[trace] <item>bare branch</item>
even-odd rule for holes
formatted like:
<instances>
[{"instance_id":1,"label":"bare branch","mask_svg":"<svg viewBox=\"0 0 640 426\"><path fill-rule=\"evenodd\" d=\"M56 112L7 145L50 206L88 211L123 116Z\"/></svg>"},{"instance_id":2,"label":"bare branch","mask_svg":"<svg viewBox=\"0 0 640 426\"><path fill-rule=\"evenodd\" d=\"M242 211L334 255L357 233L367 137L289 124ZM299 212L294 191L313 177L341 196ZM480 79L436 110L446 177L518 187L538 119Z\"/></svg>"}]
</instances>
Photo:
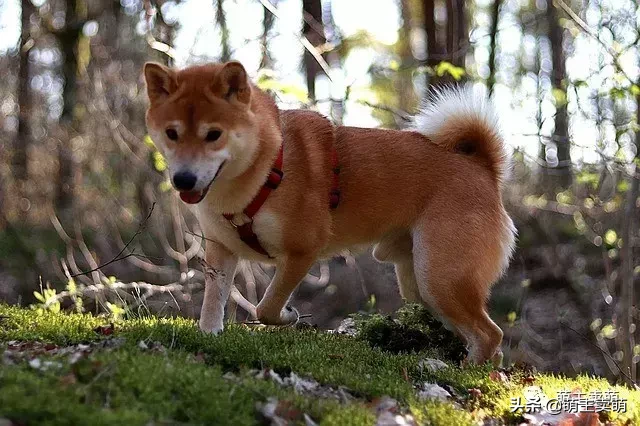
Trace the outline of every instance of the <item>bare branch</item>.
<instances>
[{"instance_id":1,"label":"bare branch","mask_svg":"<svg viewBox=\"0 0 640 426\"><path fill-rule=\"evenodd\" d=\"M255 305L258 303L258 299L256 285L256 280L253 272L250 266L250 262L246 261L242 261L240 264L240 271L245 281L247 293L247 297L249 301Z\"/></svg>"},{"instance_id":2,"label":"bare branch","mask_svg":"<svg viewBox=\"0 0 640 426\"><path fill-rule=\"evenodd\" d=\"M619 54L614 49L599 38L589 27L587 23L583 20L562 0L554 0L555 5L564 11L579 28L584 32L599 43L611 57L613 59L615 67L619 70L630 83L634 84L634 80L629 76L623 68L619 60Z\"/></svg>"},{"instance_id":3,"label":"bare branch","mask_svg":"<svg viewBox=\"0 0 640 426\"><path fill-rule=\"evenodd\" d=\"M324 59L318 51L309 40L305 36L301 36L294 33L294 34L299 41L305 48L314 58L328 78L332 83L333 81L330 74L330 66ZM277 8L271 3L267 0L258 0L263 6L267 10L278 19L283 20Z\"/></svg>"},{"instance_id":4,"label":"bare branch","mask_svg":"<svg viewBox=\"0 0 640 426\"><path fill-rule=\"evenodd\" d=\"M128 257L137 255L133 252L123 256L124 253L127 249L133 242L141 233L144 229L146 224L150 218L154 210L155 206L155 201L149 210L147 216L143 219L138 228L134 234L115 257L109 261L90 270L86 271L78 272L70 276L70 278L74 278L81 275L86 275L91 273L96 272L109 265L122 260Z\"/></svg>"}]
</instances>

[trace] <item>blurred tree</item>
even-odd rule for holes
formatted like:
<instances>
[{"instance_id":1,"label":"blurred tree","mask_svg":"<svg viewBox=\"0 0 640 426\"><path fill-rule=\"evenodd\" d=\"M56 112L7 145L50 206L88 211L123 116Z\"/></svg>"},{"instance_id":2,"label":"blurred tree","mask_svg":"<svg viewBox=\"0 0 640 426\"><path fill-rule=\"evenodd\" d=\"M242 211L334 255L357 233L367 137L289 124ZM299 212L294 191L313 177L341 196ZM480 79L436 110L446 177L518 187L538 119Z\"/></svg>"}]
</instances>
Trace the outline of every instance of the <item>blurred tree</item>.
<instances>
[{"instance_id":1,"label":"blurred tree","mask_svg":"<svg viewBox=\"0 0 640 426\"><path fill-rule=\"evenodd\" d=\"M451 72L452 68L457 66L460 70L464 70L466 54L469 46L469 40L464 0L446 0L444 7L446 11L446 20L444 24L436 19L439 15L438 10L442 8L442 4L433 0L422 0L423 10L424 27L427 40L426 64L432 70L427 75L427 91L431 85L450 83L461 79L463 74L458 74L458 70Z\"/></svg>"},{"instance_id":2,"label":"blurred tree","mask_svg":"<svg viewBox=\"0 0 640 426\"><path fill-rule=\"evenodd\" d=\"M555 103L556 110L555 117L555 127L552 140L546 145L544 161L551 158L551 163L557 163L558 167L551 173L549 168L543 169L543 185L547 191L555 191L568 188L571 184L572 179L571 170L571 164L570 145L568 129L567 94L567 78L564 45L564 36L565 32L559 21L557 10L552 0L547 0L546 13L548 37L551 50L552 67L550 76L552 88L552 93ZM556 149L556 154L551 153L549 149Z\"/></svg>"},{"instance_id":3,"label":"blurred tree","mask_svg":"<svg viewBox=\"0 0 640 426\"><path fill-rule=\"evenodd\" d=\"M417 98L413 83L413 72L417 62L413 56L411 42L412 37L413 17L412 9L410 0L400 0L399 6L400 8L402 23L399 30L397 46L397 52L400 58L400 66L395 79L395 87L399 98L398 106L401 111L410 111L414 109L417 103Z\"/></svg>"},{"instance_id":4,"label":"blurred tree","mask_svg":"<svg viewBox=\"0 0 640 426\"><path fill-rule=\"evenodd\" d=\"M171 21L167 20L162 6L167 2L164 0L144 0L149 2L151 6L155 9L154 18L155 16L154 29L154 38L163 45L162 49L155 49L155 54L160 62L168 66L173 66L173 56L171 52L173 44L178 28L177 21ZM226 20L225 22L225 29L226 27Z\"/></svg>"},{"instance_id":5,"label":"blurred tree","mask_svg":"<svg viewBox=\"0 0 640 426\"><path fill-rule=\"evenodd\" d=\"M273 25L274 20L274 16L267 8L263 7L263 29L261 37L261 57L260 68L272 68L272 61L269 50L269 33ZM276 8L278 5L278 0L273 0L272 3Z\"/></svg>"},{"instance_id":6,"label":"blurred tree","mask_svg":"<svg viewBox=\"0 0 640 426\"><path fill-rule=\"evenodd\" d=\"M220 28L221 37L220 42L222 50L221 57L221 62L226 62L230 60L231 56L229 42L229 31L227 26L226 15L224 9L224 0L217 0L216 5L216 21ZM265 8L265 13L267 12Z\"/></svg>"},{"instance_id":7,"label":"blurred tree","mask_svg":"<svg viewBox=\"0 0 640 426\"><path fill-rule=\"evenodd\" d=\"M492 7L490 34L490 45L488 65L489 69L489 76L487 80L487 85L490 96L493 92L494 86L496 82L496 60L497 46L498 26L500 15L500 11L502 0L494 0Z\"/></svg>"},{"instance_id":8,"label":"blurred tree","mask_svg":"<svg viewBox=\"0 0 640 426\"><path fill-rule=\"evenodd\" d=\"M621 289L618 304L617 316L620 326L620 339L623 355L622 363L623 367L635 380L638 376L637 365L638 361L636 344L637 340L636 320L634 318L637 311L638 290L636 288L636 277L637 273L634 249L640 237L639 227L640 187L640 128L637 127L635 134L635 154L632 168L633 172L628 179L629 184L624 211L624 218L621 232L623 245L621 256L622 260L621 271ZM636 123L640 123L640 92L636 96ZM640 86L640 79L636 84Z\"/></svg>"},{"instance_id":9,"label":"blurred tree","mask_svg":"<svg viewBox=\"0 0 640 426\"><path fill-rule=\"evenodd\" d=\"M53 31L58 41L62 55L63 99L63 106L59 121L65 133L58 147L58 173L56 207L58 211L68 210L73 205L74 187L74 177L75 171L73 142L76 131L75 122L77 104L78 74L78 44L81 37L84 23L81 14L86 12L86 3L82 0L65 0L65 24L63 29Z\"/></svg>"},{"instance_id":10,"label":"blurred tree","mask_svg":"<svg viewBox=\"0 0 640 426\"><path fill-rule=\"evenodd\" d=\"M453 65L464 68L465 66L465 59L469 43L465 9L465 2L462 0L446 0L447 22L447 53L448 59Z\"/></svg>"},{"instance_id":11,"label":"blurred tree","mask_svg":"<svg viewBox=\"0 0 640 426\"><path fill-rule=\"evenodd\" d=\"M328 42L332 48L327 52L327 61L331 69L339 70L342 65L342 58L340 54L341 50L337 47L341 42L339 31L334 21L333 17L332 6L333 0L329 0L322 3L322 21L324 24L324 33ZM344 101L342 96L335 99L332 95L331 106L331 118L335 124L342 125L345 111L344 105ZM345 92L345 97L348 95Z\"/></svg>"},{"instance_id":12,"label":"blurred tree","mask_svg":"<svg viewBox=\"0 0 640 426\"><path fill-rule=\"evenodd\" d=\"M303 0L303 34L315 48L320 46L326 42L322 18L322 5L320 0ZM305 50L304 55L304 66L309 99L316 100L315 85L316 75L322 70L316 60L311 53Z\"/></svg>"},{"instance_id":13,"label":"blurred tree","mask_svg":"<svg viewBox=\"0 0 640 426\"><path fill-rule=\"evenodd\" d=\"M30 66L29 56L31 49L34 45L34 41L31 37L31 19L34 12L34 7L30 0L21 0L21 34L18 46L19 52L19 64L17 94L18 105L19 109L18 120L18 127L13 148L13 156L12 173L18 181L25 181L28 177L28 154L31 137L30 119L31 111Z\"/></svg>"},{"instance_id":14,"label":"blurred tree","mask_svg":"<svg viewBox=\"0 0 640 426\"><path fill-rule=\"evenodd\" d=\"M434 0L423 0L423 10L424 26L426 38L426 46L427 50L426 55L426 62L427 66L433 69L439 64L444 54L445 50L443 46L438 43L437 30L435 16L435 4ZM435 76L431 76L427 72L427 91L429 91L429 86L433 85L437 82Z\"/></svg>"}]
</instances>

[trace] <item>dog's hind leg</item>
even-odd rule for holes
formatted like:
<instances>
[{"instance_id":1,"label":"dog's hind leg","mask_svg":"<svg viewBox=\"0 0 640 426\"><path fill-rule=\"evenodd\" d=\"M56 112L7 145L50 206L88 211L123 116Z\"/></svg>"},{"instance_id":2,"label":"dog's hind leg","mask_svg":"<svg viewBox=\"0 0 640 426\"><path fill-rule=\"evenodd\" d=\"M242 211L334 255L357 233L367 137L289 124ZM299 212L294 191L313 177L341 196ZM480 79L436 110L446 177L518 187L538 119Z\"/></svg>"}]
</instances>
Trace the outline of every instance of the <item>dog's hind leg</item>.
<instances>
[{"instance_id":1,"label":"dog's hind leg","mask_svg":"<svg viewBox=\"0 0 640 426\"><path fill-rule=\"evenodd\" d=\"M486 310L486 303L492 283L497 277L502 260L497 257L500 242L489 234L491 230L464 226L465 220L450 218L431 219L431 225L425 220L418 224L413 235L413 255L415 272L421 298L448 326L452 326L465 340L469 349L468 361L482 363L499 354L499 348L503 335L502 331L489 317Z\"/></svg>"},{"instance_id":2,"label":"dog's hind leg","mask_svg":"<svg viewBox=\"0 0 640 426\"><path fill-rule=\"evenodd\" d=\"M374 258L381 262L393 262L401 296L406 302L413 303L420 303L421 299L414 270L414 264L412 252L412 239L408 232L404 232L390 235L382 239L375 247L373 253Z\"/></svg>"}]
</instances>

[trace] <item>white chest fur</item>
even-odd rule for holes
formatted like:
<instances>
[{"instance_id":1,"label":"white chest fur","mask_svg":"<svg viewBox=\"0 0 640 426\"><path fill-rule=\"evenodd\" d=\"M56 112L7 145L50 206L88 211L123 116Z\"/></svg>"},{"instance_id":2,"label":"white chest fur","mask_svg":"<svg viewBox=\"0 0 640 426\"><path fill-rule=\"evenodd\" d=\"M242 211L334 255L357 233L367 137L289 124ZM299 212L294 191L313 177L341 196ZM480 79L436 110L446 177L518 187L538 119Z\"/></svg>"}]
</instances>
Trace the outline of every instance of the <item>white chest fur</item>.
<instances>
[{"instance_id":1,"label":"white chest fur","mask_svg":"<svg viewBox=\"0 0 640 426\"><path fill-rule=\"evenodd\" d=\"M245 259L272 263L274 260L258 253L241 240L235 227L222 215L213 211L204 203L196 207L196 212L197 216L206 238L219 242L239 257ZM269 254L273 258L278 257L283 253L282 234L282 229L281 222L273 210L269 209L267 205L264 205L253 218L253 230L262 246Z\"/></svg>"}]
</instances>

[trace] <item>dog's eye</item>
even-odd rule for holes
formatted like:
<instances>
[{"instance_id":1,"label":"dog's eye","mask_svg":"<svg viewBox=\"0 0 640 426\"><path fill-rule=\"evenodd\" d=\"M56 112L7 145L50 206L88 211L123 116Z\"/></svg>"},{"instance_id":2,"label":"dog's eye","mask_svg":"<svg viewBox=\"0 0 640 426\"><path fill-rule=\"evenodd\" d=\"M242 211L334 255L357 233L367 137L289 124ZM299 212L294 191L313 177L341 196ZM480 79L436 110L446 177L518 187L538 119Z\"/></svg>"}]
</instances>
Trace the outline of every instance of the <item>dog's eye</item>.
<instances>
[{"instance_id":1,"label":"dog's eye","mask_svg":"<svg viewBox=\"0 0 640 426\"><path fill-rule=\"evenodd\" d=\"M167 137L171 140L176 141L178 138L178 134L176 130L172 128L169 128L165 130Z\"/></svg>"},{"instance_id":2,"label":"dog's eye","mask_svg":"<svg viewBox=\"0 0 640 426\"><path fill-rule=\"evenodd\" d=\"M219 139L222 133L220 130L209 130L205 138L206 141L211 142L215 141Z\"/></svg>"}]
</instances>

